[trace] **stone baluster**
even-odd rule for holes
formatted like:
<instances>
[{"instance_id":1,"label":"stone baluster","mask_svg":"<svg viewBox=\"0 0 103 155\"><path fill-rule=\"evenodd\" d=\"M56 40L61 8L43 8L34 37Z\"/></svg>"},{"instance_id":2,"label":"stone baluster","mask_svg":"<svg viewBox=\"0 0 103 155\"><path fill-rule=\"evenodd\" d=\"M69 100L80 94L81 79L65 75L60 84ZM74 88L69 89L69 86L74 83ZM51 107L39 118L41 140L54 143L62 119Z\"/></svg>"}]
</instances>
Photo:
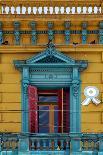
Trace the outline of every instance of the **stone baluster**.
<instances>
[{"instance_id":1,"label":"stone baluster","mask_svg":"<svg viewBox=\"0 0 103 155\"><path fill-rule=\"evenodd\" d=\"M60 8L59 11L60 9L60 14L64 14L64 7L60 7Z\"/></svg>"},{"instance_id":2,"label":"stone baluster","mask_svg":"<svg viewBox=\"0 0 103 155\"><path fill-rule=\"evenodd\" d=\"M11 6L9 6L9 10L8 14L12 14L11 10Z\"/></svg>"},{"instance_id":3,"label":"stone baluster","mask_svg":"<svg viewBox=\"0 0 103 155\"><path fill-rule=\"evenodd\" d=\"M46 150L46 140L44 138L43 143L43 150Z\"/></svg>"},{"instance_id":4,"label":"stone baluster","mask_svg":"<svg viewBox=\"0 0 103 155\"><path fill-rule=\"evenodd\" d=\"M101 4L101 14L103 14L103 1Z\"/></svg>"},{"instance_id":5,"label":"stone baluster","mask_svg":"<svg viewBox=\"0 0 103 155\"><path fill-rule=\"evenodd\" d=\"M92 6L92 14L94 14L94 6Z\"/></svg>"},{"instance_id":6,"label":"stone baluster","mask_svg":"<svg viewBox=\"0 0 103 155\"><path fill-rule=\"evenodd\" d=\"M20 14L22 14L22 5L18 6L20 7Z\"/></svg>"},{"instance_id":7,"label":"stone baluster","mask_svg":"<svg viewBox=\"0 0 103 155\"><path fill-rule=\"evenodd\" d=\"M70 12L68 13L72 14L72 6L70 6Z\"/></svg>"},{"instance_id":8,"label":"stone baluster","mask_svg":"<svg viewBox=\"0 0 103 155\"><path fill-rule=\"evenodd\" d=\"M40 148L40 142L41 141L37 140L37 149L39 152Z\"/></svg>"},{"instance_id":9,"label":"stone baluster","mask_svg":"<svg viewBox=\"0 0 103 155\"><path fill-rule=\"evenodd\" d=\"M58 148L58 140L56 138L54 141L54 147L56 151Z\"/></svg>"},{"instance_id":10,"label":"stone baluster","mask_svg":"<svg viewBox=\"0 0 103 155\"><path fill-rule=\"evenodd\" d=\"M49 143L49 150L52 150L52 140L50 138Z\"/></svg>"},{"instance_id":11,"label":"stone baluster","mask_svg":"<svg viewBox=\"0 0 103 155\"><path fill-rule=\"evenodd\" d=\"M64 140L60 140L61 145L60 149L61 148L62 151L64 147Z\"/></svg>"},{"instance_id":12,"label":"stone baluster","mask_svg":"<svg viewBox=\"0 0 103 155\"><path fill-rule=\"evenodd\" d=\"M34 150L35 146L35 144L34 146L35 140L33 138L31 141L31 149Z\"/></svg>"},{"instance_id":13,"label":"stone baluster","mask_svg":"<svg viewBox=\"0 0 103 155\"><path fill-rule=\"evenodd\" d=\"M17 14L16 5L14 8L14 14Z\"/></svg>"},{"instance_id":14,"label":"stone baluster","mask_svg":"<svg viewBox=\"0 0 103 155\"><path fill-rule=\"evenodd\" d=\"M0 14L2 14L2 5L0 3Z\"/></svg>"},{"instance_id":15,"label":"stone baluster","mask_svg":"<svg viewBox=\"0 0 103 155\"><path fill-rule=\"evenodd\" d=\"M97 13L100 14L100 6L98 6L97 9Z\"/></svg>"},{"instance_id":16,"label":"stone baluster","mask_svg":"<svg viewBox=\"0 0 103 155\"><path fill-rule=\"evenodd\" d=\"M55 14L58 14L59 12L59 7L55 7Z\"/></svg>"},{"instance_id":17,"label":"stone baluster","mask_svg":"<svg viewBox=\"0 0 103 155\"><path fill-rule=\"evenodd\" d=\"M67 139L66 142L66 151L70 152L67 150L71 149L68 147L70 147L70 143Z\"/></svg>"},{"instance_id":18,"label":"stone baluster","mask_svg":"<svg viewBox=\"0 0 103 155\"><path fill-rule=\"evenodd\" d=\"M28 14L28 6L25 6L26 9L25 14Z\"/></svg>"},{"instance_id":19,"label":"stone baluster","mask_svg":"<svg viewBox=\"0 0 103 155\"><path fill-rule=\"evenodd\" d=\"M86 6L86 14L90 13L88 11L88 8L90 7Z\"/></svg>"},{"instance_id":20,"label":"stone baluster","mask_svg":"<svg viewBox=\"0 0 103 155\"><path fill-rule=\"evenodd\" d=\"M64 7L64 14L67 14L66 9L68 7Z\"/></svg>"},{"instance_id":21,"label":"stone baluster","mask_svg":"<svg viewBox=\"0 0 103 155\"><path fill-rule=\"evenodd\" d=\"M83 6L81 6L81 14L85 13L83 11Z\"/></svg>"},{"instance_id":22,"label":"stone baluster","mask_svg":"<svg viewBox=\"0 0 103 155\"><path fill-rule=\"evenodd\" d=\"M31 7L31 13L29 14L34 14L33 9L33 7Z\"/></svg>"},{"instance_id":23,"label":"stone baluster","mask_svg":"<svg viewBox=\"0 0 103 155\"><path fill-rule=\"evenodd\" d=\"M85 14L89 13L88 12L88 9L86 5L85 4L84 11L85 9Z\"/></svg>"},{"instance_id":24,"label":"stone baluster","mask_svg":"<svg viewBox=\"0 0 103 155\"><path fill-rule=\"evenodd\" d=\"M75 14L78 14L77 6L75 6Z\"/></svg>"},{"instance_id":25,"label":"stone baluster","mask_svg":"<svg viewBox=\"0 0 103 155\"><path fill-rule=\"evenodd\" d=\"M102 155L103 153L103 136L101 135L97 136L99 137L99 150L98 155Z\"/></svg>"},{"instance_id":26,"label":"stone baluster","mask_svg":"<svg viewBox=\"0 0 103 155\"><path fill-rule=\"evenodd\" d=\"M3 14L6 14L6 9L5 11L6 5L2 5L3 7Z\"/></svg>"},{"instance_id":27,"label":"stone baluster","mask_svg":"<svg viewBox=\"0 0 103 155\"><path fill-rule=\"evenodd\" d=\"M48 7L44 7L44 14L48 14Z\"/></svg>"},{"instance_id":28,"label":"stone baluster","mask_svg":"<svg viewBox=\"0 0 103 155\"><path fill-rule=\"evenodd\" d=\"M58 14L61 14L61 7L58 7Z\"/></svg>"},{"instance_id":29,"label":"stone baluster","mask_svg":"<svg viewBox=\"0 0 103 155\"><path fill-rule=\"evenodd\" d=\"M42 7L39 7L39 11L38 9L40 15L41 13L42 15L42 10L43 12Z\"/></svg>"},{"instance_id":30,"label":"stone baluster","mask_svg":"<svg viewBox=\"0 0 103 155\"><path fill-rule=\"evenodd\" d=\"M1 153L2 149L2 145L1 136L0 138L0 155Z\"/></svg>"},{"instance_id":31,"label":"stone baluster","mask_svg":"<svg viewBox=\"0 0 103 155\"><path fill-rule=\"evenodd\" d=\"M53 7L49 7L49 11L51 15L52 14L54 13L54 8Z\"/></svg>"}]
</instances>

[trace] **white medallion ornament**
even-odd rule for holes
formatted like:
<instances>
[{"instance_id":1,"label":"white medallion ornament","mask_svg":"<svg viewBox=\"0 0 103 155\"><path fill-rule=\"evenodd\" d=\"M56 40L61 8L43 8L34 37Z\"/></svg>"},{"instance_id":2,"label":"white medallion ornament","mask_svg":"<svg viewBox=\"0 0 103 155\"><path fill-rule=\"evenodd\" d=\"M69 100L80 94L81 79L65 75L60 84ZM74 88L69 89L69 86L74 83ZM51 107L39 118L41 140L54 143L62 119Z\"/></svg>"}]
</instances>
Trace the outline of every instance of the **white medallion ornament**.
<instances>
[{"instance_id":1,"label":"white medallion ornament","mask_svg":"<svg viewBox=\"0 0 103 155\"><path fill-rule=\"evenodd\" d=\"M86 99L80 104L85 105L90 105L88 104L92 101L94 104L98 105L101 101L96 98L99 94L99 92L98 88L97 88L93 86L89 86L84 89L84 94L86 97Z\"/></svg>"}]
</instances>

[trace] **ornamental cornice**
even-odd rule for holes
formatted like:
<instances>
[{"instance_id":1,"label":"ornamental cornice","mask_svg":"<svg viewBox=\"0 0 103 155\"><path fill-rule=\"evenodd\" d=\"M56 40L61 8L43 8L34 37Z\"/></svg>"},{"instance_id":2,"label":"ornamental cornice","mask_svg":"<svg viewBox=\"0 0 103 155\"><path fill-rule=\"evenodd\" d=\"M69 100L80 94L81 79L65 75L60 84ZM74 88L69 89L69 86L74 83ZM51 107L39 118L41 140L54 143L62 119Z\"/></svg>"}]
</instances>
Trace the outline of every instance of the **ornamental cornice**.
<instances>
[{"instance_id":1,"label":"ornamental cornice","mask_svg":"<svg viewBox=\"0 0 103 155\"><path fill-rule=\"evenodd\" d=\"M72 44L66 45L62 45L62 44L60 45L56 45L56 49L63 52L64 53L75 53L73 52L79 53L83 52L88 53L94 53L94 52L98 53L102 53L103 51L103 45L99 44L101 45L97 44L93 45L85 44L86 45L79 44L75 46ZM20 54L25 53L31 53L36 54L43 51L46 47L47 45L40 44L42 45L29 46L21 45L23 46L18 45L20 46L12 46L8 45L0 46L0 53L22 53Z\"/></svg>"},{"instance_id":2,"label":"ornamental cornice","mask_svg":"<svg viewBox=\"0 0 103 155\"><path fill-rule=\"evenodd\" d=\"M9 22L12 21L31 21L35 20L35 22L48 21L46 22L51 21L51 22L53 21L60 22L60 20L63 21L68 21L69 18L69 21L82 21L83 23L84 19L86 21L102 21L103 19L103 14L74 14L76 15L72 14L51 14L53 15L49 14L40 14L42 15L38 14L25 14L27 15L23 14L0 14L0 18L2 22L9 21Z\"/></svg>"},{"instance_id":3,"label":"ornamental cornice","mask_svg":"<svg viewBox=\"0 0 103 155\"><path fill-rule=\"evenodd\" d=\"M57 4L61 6L62 5L67 6L69 2L70 5L76 4L74 5L79 5L77 4L81 5L85 4L86 5L99 4L97 5L101 4L102 1L100 0L85 0L87 1L83 0L65 0L65 4L63 0L51 0L53 1L49 0L48 1L46 0L37 0L39 1L31 0L21 0L23 1L19 0L18 1L6 0L1 0L0 3L0 4L5 5L5 4L8 5L15 5L13 6L22 5L28 5L29 4L31 6L36 5L37 6L41 6L39 5L44 6L44 5L47 6L51 6L52 3L53 6L57 6Z\"/></svg>"}]
</instances>

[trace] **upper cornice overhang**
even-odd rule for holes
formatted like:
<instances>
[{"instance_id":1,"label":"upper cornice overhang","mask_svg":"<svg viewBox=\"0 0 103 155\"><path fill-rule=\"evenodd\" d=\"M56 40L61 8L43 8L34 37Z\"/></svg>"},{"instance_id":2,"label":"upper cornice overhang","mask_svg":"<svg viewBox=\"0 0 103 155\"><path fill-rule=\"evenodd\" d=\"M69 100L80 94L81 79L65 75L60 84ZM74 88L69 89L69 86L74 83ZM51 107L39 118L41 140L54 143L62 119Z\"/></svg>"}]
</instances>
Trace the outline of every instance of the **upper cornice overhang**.
<instances>
[{"instance_id":1,"label":"upper cornice overhang","mask_svg":"<svg viewBox=\"0 0 103 155\"><path fill-rule=\"evenodd\" d=\"M0 21L4 22L5 21L10 21L8 22L13 21L99 21L103 20L103 14L56 14L58 15L54 14L56 15L52 14L53 15L49 14L45 14L47 15L41 14L42 15L38 14L34 15L30 14L26 15L28 14L24 15L26 14L0 14Z\"/></svg>"},{"instance_id":2,"label":"upper cornice overhang","mask_svg":"<svg viewBox=\"0 0 103 155\"><path fill-rule=\"evenodd\" d=\"M90 5L100 5L102 2L102 0L64 0L66 1L60 0L47 0L49 1L45 0L37 0L39 1L33 0L21 0L23 1L19 0L14 0L16 1L12 0L1 0L0 3L0 4L5 5L5 4L8 5L16 5L14 6L21 5L28 5L32 6L33 5L38 6L42 5L40 6L52 6L50 5L55 6L62 6L60 5L67 6L68 4L71 5L76 5L74 6L79 5L87 5L85 6Z\"/></svg>"},{"instance_id":3,"label":"upper cornice overhang","mask_svg":"<svg viewBox=\"0 0 103 155\"><path fill-rule=\"evenodd\" d=\"M87 44L85 45L79 44L76 46L75 46L71 44L69 45L56 45L56 47L57 49L66 53L83 53L81 52L85 53L83 52L88 53L102 53L103 51L103 45L95 45L97 44L93 45L87 45ZM5 46L0 46L0 53L4 54L9 53L22 53L20 54L25 53L32 53L30 54L34 53L37 53L43 51L46 47L48 45L44 45L28 46L22 46L24 45L20 46L9 46L3 45Z\"/></svg>"}]
</instances>

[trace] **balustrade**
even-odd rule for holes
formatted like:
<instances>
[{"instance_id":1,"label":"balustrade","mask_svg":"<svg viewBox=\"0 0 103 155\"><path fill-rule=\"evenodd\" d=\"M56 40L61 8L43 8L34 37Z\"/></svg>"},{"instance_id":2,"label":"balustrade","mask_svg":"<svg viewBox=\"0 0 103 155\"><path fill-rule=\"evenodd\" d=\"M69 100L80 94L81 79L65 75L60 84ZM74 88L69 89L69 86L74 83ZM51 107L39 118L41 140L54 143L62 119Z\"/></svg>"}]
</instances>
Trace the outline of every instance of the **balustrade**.
<instances>
[{"instance_id":1,"label":"balustrade","mask_svg":"<svg viewBox=\"0 0 103 155\"><path fill-rule=\"evenodd\" d=\"M34 6L30 7L32 6L21 6L23 5L18 6L14 7L16 6L10 6L2 5L1 10L1 14L34 14L32 15L39 14L99 14L103 12L103 7L99 6L69 6L63 7L65 6L59 6L61 7L55 6L56 7L52 6L48 7L49 6L42 6L44 7L40 6L38 7Z\"/></svg>"},{"instance_id":2,"label":"balustrade","mask_svg":"<svg viewBox=\"0 0 103 155\"><path fill-rule=\"evenodd\" d=\"M102 144L103 146L103 135L101 134L84 134L72 136L68 134L38 134L12 134L6 133L0 135L0 153L4 152L8 152L10 151L15 152L24 151L25 153L25 149L28 148L28 151L31 152L35 152L52 151L50 152L56 151L57 153L62 151L63 155L66 153L73 153L70 151L74 151L71 148L73 144L73 143L70 142L80 141L80 147L79 152L84 153L84 152L86 153L89 151L93 153L103 153ZM25 146L27 147L24 147Z\"/></svg>"}]
</instances>

